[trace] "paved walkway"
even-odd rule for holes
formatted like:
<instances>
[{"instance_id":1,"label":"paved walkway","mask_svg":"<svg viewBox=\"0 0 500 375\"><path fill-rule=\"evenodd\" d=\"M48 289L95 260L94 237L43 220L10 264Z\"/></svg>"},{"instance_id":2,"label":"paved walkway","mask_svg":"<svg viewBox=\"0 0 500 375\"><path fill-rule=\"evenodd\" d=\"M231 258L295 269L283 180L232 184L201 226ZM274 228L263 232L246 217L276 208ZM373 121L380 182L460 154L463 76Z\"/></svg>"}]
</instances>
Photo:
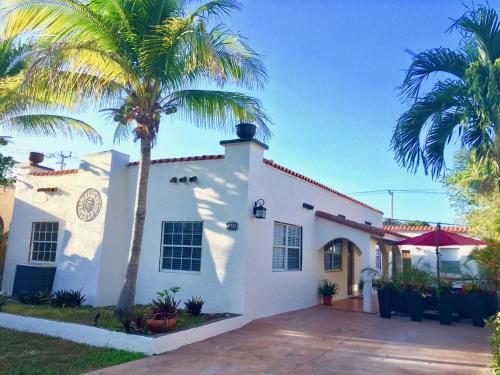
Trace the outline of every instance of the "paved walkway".
<instances>
[{"instance_id":1,"label":"paved walkway","mask_svg":"<svg viewBox=\"0 0 500 375\"><path fill-rule=\"evenodd\" d=\"M120 374L268 374L384 374L488 374L487 365L489 358L488 331L465 323L443 326L434 321L412 322L407 318L380 319L378 315L347 311L322 306L318 306L255 321L238 330L181 348L176 351L101 370L95 373L103 375Z\"/></svg>"}]
</instances>

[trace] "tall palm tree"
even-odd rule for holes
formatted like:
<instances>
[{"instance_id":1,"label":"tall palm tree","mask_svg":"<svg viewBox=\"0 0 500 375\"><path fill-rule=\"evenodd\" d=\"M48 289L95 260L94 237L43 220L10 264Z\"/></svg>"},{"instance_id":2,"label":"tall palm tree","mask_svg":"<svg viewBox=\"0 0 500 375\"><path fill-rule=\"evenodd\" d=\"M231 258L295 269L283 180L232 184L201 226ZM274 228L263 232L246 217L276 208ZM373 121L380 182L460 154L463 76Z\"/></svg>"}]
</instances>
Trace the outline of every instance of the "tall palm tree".
<instances>
[{"instance_id":1,"label":"tall palm tree","mask_svg":"<svg viewBox=\"0 0 500 375\"><path fill-rule=\"evenodd\" d=\"M228 130L238 121L255 122L259 127L260 137L264 139L270 136L268 126L269 120L259 100L238 92L204 89L207 84L222 87L230 83L248 89L261 88L268 78L260 56L247 45L241 36L233 33L220 22L220 18L241 7L236 0L212 0L196 8L188 0L60 0L53 2L38 0L11 0L7 12L6 33L10 37L25 33L37 33L40 48L25 79L25 84L34 95L39 88L45 90L50 86L51 100L73 103L77 106L92 103L106 110L116 125L115 138L120 141L132 134L140 143L140 158L129 262L124 283L116 309L125 312L133 306L145 219L151 150L156 140L162 117L176 116L193 122L196 126Z\"/></svg>"},{"instance_id":2,"label":"tall palm tree","mask_svg":"<svg viewBox=\"0 0 500 375\"><path fill-rule=\"evenodd\" d=\"M450 29L460 32L463 36L462 44L458 49L436 48L414 55L410 67L400 88L402 97L411 103L410 107L399 119L395 128L391 142L397 161L404 167L415 173L421 162L427 175L429 171L434 178L439 177L445 168L444 150L452 139L460 138L462 147L474 154L476 162L488 164L498 177L500 162L500 23L497 12L492 8L481 7L475 10L469 11L456 21ZM437 73L440 77L429 91L421 94L423 84Z\"/></svg>"},{"instance_id":3,"label":"tall palm tree","mask_svg":"<svg viewBox=\"0 0 500 375\"><path fill-rule=\"evenodd\" d=\"M101 138L93 128L84 122L68 116L56 114L59 110L64 109L64 103L48 100L44 102L40 98L47 93L39 91L37 95L29 98L25 93L23 87L23 79L30 56L31 46L27 44L22 45L11 39L0 39L0 128L4 131L5 135L17 133L26 135L51 136L62 135L66 136L79 135L87 138L93 142L100 142Z\"/></svg>"}]
</instances>

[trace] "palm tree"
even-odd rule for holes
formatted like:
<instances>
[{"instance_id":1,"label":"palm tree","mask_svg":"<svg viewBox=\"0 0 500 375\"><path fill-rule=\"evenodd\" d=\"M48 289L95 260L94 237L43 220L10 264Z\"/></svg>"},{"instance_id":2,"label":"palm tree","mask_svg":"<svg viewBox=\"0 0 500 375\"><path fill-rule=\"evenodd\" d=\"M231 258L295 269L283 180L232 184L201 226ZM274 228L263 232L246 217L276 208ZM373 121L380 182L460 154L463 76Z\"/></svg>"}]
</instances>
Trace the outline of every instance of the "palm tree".
<instances>
[{"instance_id":1,"label":"palm tree","mask_svg":"<svg viewBox=\"0 0 500 375\"><path fill-rule=\"evenodd\" d=\"M23 80L32 47L28 44L21 45L12 39L0 40L0 127L10 134L18 133L27 135L50 136L62 135L71 137L75 134L86 138L93 142L100 142L101 138L92 127L84 122L67 116L55 114L58 110L65 108L65 103L48 100L44 103L40 98L47 93L39 91L36 96L28 98L23 89Z\"/></svg>"},{"instance_id":2,"label":"palm tree","mask_svg":"<svg viewBox=\"0 0 500 375\"><path fill-rule=\"evenodd\" d=\"M241 36L233 33L218 20L241 7L235 0L212 0L191 11L186 10L191 1L181 0L59 0L55 2L36 0L13 0L5 10L7 14L6 33L11 37L24 33L37 33L40 47L23 82L34 95L39 88L46 90L50 87L51 100L72 103L77 107L91 102L105 110L116 124L115 139L124 140L131 134L140 142L140 158L129 262L123 287L116 307L117 313L129 310L134 302L136 283L145 219L151 151L157 137L161 118L176 116L192 122L199 127L228 130L237 122L255 122L259 127L260 136L263 140L271 135L268 126L269 120L259 100L238 92L204 89L203 85L216 85L221 88L230 83L248 89L261 88L268 78L260 56L247 45Z\"/></svg>"},{"instance_id":3,"label":"palm tree","mask_svg":"<svg viewBox=\"0 0 500 375\"><path fill-rule=\"evenodd\" d=\"M450 29L459 31L464 37L459 49L436 48L414 55L410 67L400 88L401 96L411 104L410 108L399 118L392 137L391 144L399 164L412 172L416 172L421 162L426 174L430 171L433 178L439 177L445 169L444 149L455 136L459 136L463 148L474 154L474 160L479 163L488 165L498 176L500 163L500 23L496 10L489 8L481 7L476 10L469 11L456 21ZM427 93L421 94L423 83L436 74L442 76Z\"/></svg>"}]
</instances>

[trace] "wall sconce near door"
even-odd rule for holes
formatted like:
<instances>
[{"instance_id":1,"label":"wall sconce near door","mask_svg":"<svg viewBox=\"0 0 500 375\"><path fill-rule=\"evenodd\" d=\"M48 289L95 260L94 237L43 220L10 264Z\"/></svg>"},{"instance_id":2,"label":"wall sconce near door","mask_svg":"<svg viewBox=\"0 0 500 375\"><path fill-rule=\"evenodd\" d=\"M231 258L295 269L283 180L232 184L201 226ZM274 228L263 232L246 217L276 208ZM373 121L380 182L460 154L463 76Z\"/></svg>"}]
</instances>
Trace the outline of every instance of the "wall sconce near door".
<instances>
[{"instance_id":1,"label":"wall sconce near door","mask_svg":"<svg viewBox=\"0 0 500 375\"><path fill-rule=\"evenodd\" d=\"M253 214L255 218L260 219L265 219L266 217L266 212L268 210L264 207L265 201L262 199L260 199L256 201L253 208Z\"/></svg>"}]
</instances>

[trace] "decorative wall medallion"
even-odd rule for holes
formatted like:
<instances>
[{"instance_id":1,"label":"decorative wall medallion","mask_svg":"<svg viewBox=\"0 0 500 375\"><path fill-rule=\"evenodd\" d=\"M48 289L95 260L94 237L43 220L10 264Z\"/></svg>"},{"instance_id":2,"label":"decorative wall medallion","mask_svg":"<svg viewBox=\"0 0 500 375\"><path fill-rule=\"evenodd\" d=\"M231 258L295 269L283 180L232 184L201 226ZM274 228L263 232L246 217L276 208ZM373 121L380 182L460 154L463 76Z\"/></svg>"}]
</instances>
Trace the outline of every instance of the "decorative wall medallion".
<instances>
[{"instance_id":1,"label":"decorative wall medallion","mask_svg":"<svg viewBox=\"0 0 500 375\"><path fill-rule=\"evenodd\" d=\"M77 215L79 219L85 222L91 221L96 218L100 211L102 202L100 194L96 189L90 188L83 192L79 199L77 203L76 209Z\"/></svg>"}]
</instances>

